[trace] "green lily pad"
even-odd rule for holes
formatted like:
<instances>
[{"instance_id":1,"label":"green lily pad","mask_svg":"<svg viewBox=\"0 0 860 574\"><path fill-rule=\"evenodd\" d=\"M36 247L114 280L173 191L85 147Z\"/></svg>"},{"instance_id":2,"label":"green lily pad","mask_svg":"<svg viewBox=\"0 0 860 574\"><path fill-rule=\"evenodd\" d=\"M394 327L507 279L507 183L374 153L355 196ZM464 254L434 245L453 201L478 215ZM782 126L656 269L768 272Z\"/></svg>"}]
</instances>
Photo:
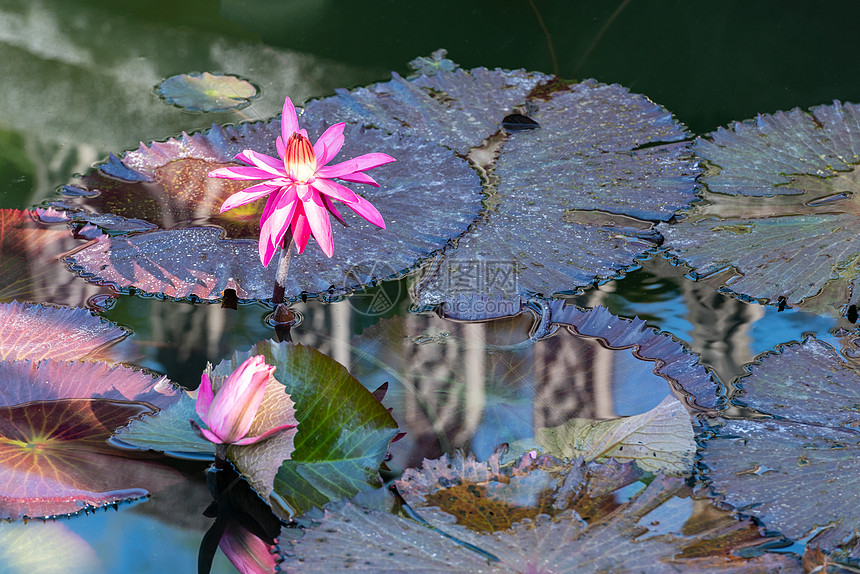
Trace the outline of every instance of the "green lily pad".
<instances>
[{"instance_id":1,"label":"green lily pad","mask_svg":"<svg viewBox=\"0 0 860 574\"><path fill-rule=\"evenodd\" d=\"M701 454L714 490L742 512L759 518L766 527L798 540L817 533L812 543L825 550L856 546L860 516L860 410L860 374L830 346L810 337L803 342L782 346L777 353L767 353L751 365L751 375L740 379L742 390L737 402L773 417L719 421Z\"/></svg>"},{"instance_id":2,"label":"green lily pad","mask_svg":"<svg viewBox=\"0 0 860 574\"><path fill-rule=\"evenodd\" d=\"M260 354L266 357L266 363L276 366L274 377L284 385L284 391L295 404L295 417L299 425L293 441L295 449L288 460L277 461L277 466L269 465L277 470L270 499L276 512L283 516L303 513L314 507L321 507L331 501L347 498L380 485L379 468L387 452L390 440L396 435L398 427L391 415L342 365L311 347L262 340L246 352L238 352L212 370L216 374L228 374L248 357ZM238 470L247 473L242 461L237 461Z\"/></svg>"},{"instance_id":3,"label":"green lily pad","mask_svg":"<svg viewBox=\"0 0 860 574\"><path fill-rule=\"evenodd\" d=\"M250 105L251 101L259 96L257 88L250 82L232 75L212 74L206 71L201 74L180 74L164 79L155 91L168 103L190 111L211 112L217 112L242 109Z\"/></svg>"},{"instance_id":4,"label":"green lily pad","mask_svg":"<svg viewBox=\"0 0 860 574\"><path fill-rule=\"evenodd\" d=\"M857 239L860 192L860 178L856 169L860 159L860 105L835 103L803 110L760 115L754 121L740 122L697 139L694 150L708 165L703 178L702 201L697 203L678 225L663 224L659 228L671 253L694 268L696 278L708 278L730 292L765 303L799 306L844 316L849 305L859 303L857 278L860 265L860 244Z\"/></svg>"},{"instance_id":5,"label":"green lily pad","mask_svg":"<svg viewBox=\"0 0 860 574\"><path fill-rule=\"evenodd\" d=\"M750 572L799 571L797 559L782 554L742 558L733 551L767 541L751 521L737 521L689 489L681 479L659 475L645 488L629 465L582 463L564 465L550 457L524 458L512 466L501 468L494 457L482 464L471 457L457 456L425 462L423 470L409 469L396 485L420 522L349 504L327 508L322 518L300 538L281 536L282 571L290 572L331 572L348 568L359 572L401 572L405 563L415 571L512 572L660 572L673 571Z\"/></svg>"}]
</instances>

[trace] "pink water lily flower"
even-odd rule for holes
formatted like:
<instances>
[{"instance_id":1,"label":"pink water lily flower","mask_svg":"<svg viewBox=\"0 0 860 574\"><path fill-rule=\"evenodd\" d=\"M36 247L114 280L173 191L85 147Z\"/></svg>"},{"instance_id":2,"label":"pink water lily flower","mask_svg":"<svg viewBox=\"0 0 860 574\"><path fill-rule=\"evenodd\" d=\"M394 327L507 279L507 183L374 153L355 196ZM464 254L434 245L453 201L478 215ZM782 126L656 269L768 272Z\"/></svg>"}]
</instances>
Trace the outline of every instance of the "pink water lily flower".
<instances>
[{"instance_id":1,"label":"pink water lily flower","mask_svg":"<svg viewBox=\"0 0 860 574\"><path fill-rule=\"evenodd\" d=\"M333 240L329 213L343 221L332 200L338 200L364 219L384 229L385 225L382 216L372 204L332 178L379 187L377 182L363 172L396 160L384 153L370 153L333 165L326 165L338 154L344 143L344 123L336 124L328 128L312 147L304 129L299 129L295 109L290 99L286 97L281 120L281 134L276 141L276 149L280 159L247 149L234 157L250 166L220 168L208 173L210 177L240 180L266 180L230 196L220 207L221 212L250 203L269 195L260 223L259 254L264 267L268 265L277 249L282 245L287 230L291 229L299 253L303 252L311 234L329 258L333 253Z\"/></svg>"},{"instance_id":2,"label":"pink water lily flower","mask_svg":"<svg viewBox=\"0 0 860 574\"><path fill-rule=\"evenodd\" d=\"M270 377L275 367L266 364L263 355L257 355L245 360L236 370L231 373L215 393L211 381L206 372L202 375L196 403L196 411L208 428L199 428L199 432L208 440L216 444L246 445L254 443L282 430L296 426L294 425L283 425L269 430L260 435L253 437L246 436L249 432L256 414L263 400Z\"/></svg>"}]
</instances>

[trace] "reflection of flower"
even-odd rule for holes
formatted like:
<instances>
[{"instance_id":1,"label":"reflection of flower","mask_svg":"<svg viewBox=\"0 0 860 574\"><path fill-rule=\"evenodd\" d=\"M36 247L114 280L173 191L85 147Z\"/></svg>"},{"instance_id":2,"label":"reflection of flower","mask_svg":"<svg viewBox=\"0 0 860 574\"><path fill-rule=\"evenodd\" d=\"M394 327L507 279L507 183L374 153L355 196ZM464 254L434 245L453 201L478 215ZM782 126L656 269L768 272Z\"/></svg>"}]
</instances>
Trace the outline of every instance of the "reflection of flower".
<instances>
[{"instance_id":1,"label":"reflection of flower","mask_svg":"<svg viewBox=\"0 0 860 574\"><path fill-rule=\"evenodd\" d=\"M246 360L227 377L216 393L207 374L202 374L196 405L196 411L208 428L199 430L203 437L216 444L226 444L245 445L254 443L279 431L296 426L291 424L284 425L273 428L256 437L247 437L255 416L263 400L267 386L275 367L267 365L262 355L257 355Z\"/></svg>"},{"instance_id":2,"label":"reflection of flower","mask_svg":"<svg viewBox=\"0 0 860 574\"><path fill-rule=\"evenodd\" d=\"M326 255L331 257L333 253L333 239L328 212L343 221L332 200L339 200L364 219L380 227L385 227L382 217L370 203L346 187L331 180L335 177L345 181L380 186L363 171L395 161L392 157L382 153L365 154L338 164L326 166L339 152L344 142L344 123L335 124L327 129L312 147L306 131L298 128L297 116L291 100L286 98L281 121L282 133L275 142L280 159L247 149L238 154L235 158L252 165L248 166L219 168L209 173L210 177L240 180L266 180L230 196L222 205L221 212L243 205L269 195L261 220L259 250L262 263L267 266L282 243L287 230L291 229L299 253L304 250L312 234Z\"/></svg>"},{"instance_id":3,"label":"reflection of flower","mask_svg":"<svg viewBox=\"0 0 860 574\"><path fill-rule=\"evenodd\" d=\"M230 561L241 574L274 574L278 561L273 551L274 544L267 543L243 527L236 520L230 520L219 542L219 546Z\"/></svg>"}]
</instances>

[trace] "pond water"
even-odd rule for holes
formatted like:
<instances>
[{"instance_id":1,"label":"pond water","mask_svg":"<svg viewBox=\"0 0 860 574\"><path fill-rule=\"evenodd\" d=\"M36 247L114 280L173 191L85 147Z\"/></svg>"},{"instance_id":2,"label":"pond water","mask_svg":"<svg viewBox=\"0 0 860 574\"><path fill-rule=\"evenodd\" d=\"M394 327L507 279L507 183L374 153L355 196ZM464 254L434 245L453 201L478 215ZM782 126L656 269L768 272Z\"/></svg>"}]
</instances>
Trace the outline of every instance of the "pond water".
<instances>
[{"instance_id":1,"label":"pond water","mask_svg":"<svg viewBox=\"0 0 860 574\"><path fill-rule=\"evenodd\" d=\"M391 70L408 75L407 62L442 47L459 66L534 70L625 85L666 107L696 135L765 112L829 103L834 99L860 102L860 79L849 64L860 40L853 29L860 7L831 2L822 4L718 2L610 3L515 1L469 3L442 1L416 6L394 1L349 4L309 0L280 3L254 0L118 3L105 0L0 0L0 208L27 209L55 197L57 190L111 154L217 124L266 119L279 114L285 95L299 103L337 90L387 80ZM636 356L628 349L614 350L595 338L564 331L535 343L530 339L539 321L535 312L483 324L446 321L431 313L413 313L409 292L412 276L358 292L338 303L298 302L293 306L304 319L292 332L293 340L317 348L343 364L369 391L389 383L385 403L407 436L392 445L387 478L459 448L487 459L499 444L529 439L536 428L557 425L571 418L607 419L646 413L672 392L651 361ZM839 349L848 324L827 316L746 302L684 277L690 271L657 254L644 259L625 276L569 297L582 308L602 305L621 317L637 317L685 342L732 392L734 381L757 355L810 333ZM143 500L73 518L0 524L0 532L29 539L33 554L51 546L42 569L22 570L12 558L6 572L51 572L62 563L67 572L195 572L200 541L213 520L202 515L211 500L202 463L171 461L183 479ZM239 305L237 310L121 294L102 315L134 333L114 350L118 359L162 373L183 386L196 388L204 368L273 335L266 305ZM235 112L190 113L164 103L154 91L161 80L175 74L206 71L229 73L251 80L262 93L249 107ZM70 299L99 292L69 273ZM211 572L235 572L226 557L217 553Z\"/></svg>"}]
</instances>

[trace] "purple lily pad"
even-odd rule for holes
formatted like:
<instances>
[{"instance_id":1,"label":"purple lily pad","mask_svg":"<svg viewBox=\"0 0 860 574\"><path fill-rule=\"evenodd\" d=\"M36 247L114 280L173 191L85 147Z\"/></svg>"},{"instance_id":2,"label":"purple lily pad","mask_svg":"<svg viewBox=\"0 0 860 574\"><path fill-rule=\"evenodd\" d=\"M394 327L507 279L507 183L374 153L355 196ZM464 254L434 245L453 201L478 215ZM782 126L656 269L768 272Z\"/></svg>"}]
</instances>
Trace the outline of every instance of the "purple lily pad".
<instances>
[{"instance_id":1,"label":"purple lily pad","mask_svg":"<svg viewBox=\"0 0 860 574\"><path fill-rule=\"evenodd\" d=\"M860 418L860 374L830 346L813 338L783 346L776 353L766 353L752 364L749 375L741 379L741 396L735 401L774 417L723 421L714 429L715 434L706 441L702 459L714 489L741 512L758 517L769 529L777 530L794 539L801 539L822 529L812 541L815 546L830 551L844 546L856 546L860 509Z\"/></svg>"},{"instance_id":2,"label":"purple lily pad","mask_svg":"<svg viewBox=\"0 0 860 574\"><path fill-rule=\"evenodd\" d=\"M662 239L655 229L656 222L667 220L693 199L699 170L692 156L685 129L665 110L643 96L629 93L626 88L589 81L568 86L558 85L534 91L528 101L537 109L531 116L541 128L514 132L501 139L497 160L490 162L490 182L494 182L485 216L434 264L416 288L416 300L421 307L440 306L442 314L457 319L475 320L516 314L529 299L571 293L596 281L618 276L633 265L636 257L660 245Z\"/></svg>"},{"instance_id":3,"label":"purple lily pad","mask_svg":"<svg viewBox=\"0 0 860 574\"><path fill-rule=\"evenodd\" d=\"M342 118L341 120L380 128L388 131L405 133L444 145L463 155L500 130L504 118L525 102L526 96L540 84L550 81L553 77L538 73L527 73L521 70L507 71L478 68L471 70L440 71L432 75L422 75L408 81L394 72L390 81L351 91L340 89L332 97L309 102L306 107L307 116L313 117Z\"/></svg>"},{"instance_id":4,"label":"purple lily pad","mask_svg":"<svg viewBox=\"0 0 860 574\"><path fill-rule=\"evenodd\" d=\"M72 210L71 219L89 221L115 233L151 230L147 233L101 238L65 259L74 269L97 283L183 299L195 297L210 301L218 300L225 288L235 289L240 300L270 299L276 265L265 268L258 261L256 241L263 202L218 215L218 209L225 198L246 184L206 177L208 171L232 161L232 157L246 147L275 156L274 135L280 128L273 122L259 123L222 128L140 148L86 176L75 196L55 203L56 207ZM295 299L301 295L337 297L368 284L409 271L467 229L481 208L480 179L467 163L439 145L412 137L349 125L345 133L344 159L373 151L389 153L398 160L373 174L382 187L354 186L384 214L387 230L372 228L347 209L343 214L349 226L335 230L335 256L329 260L320 250L310 249L292 259L286 285L287 295ZM316 118L317 126L336 122L339 118ZM380 261L385 273L380 277Z\"/></svg>"},{"instance_id":5,"label":"purple lily pad","mask_svg":"<svg viewBox=\"0 0 860 574\"><path fill-rule=\"evenodd\" d=\"M860 190L857 167L860 162L860 105L835 103L803 110L760 115L753 121L739 122L698 139L693 149L706 163L701 202L696 203L680 224L659 226L671 253L694 268L696 277L707 278L731 292L764 303L783 303L844 316L848 305L860 302L857 268L860 264L860 244L857 240Z\"/></svg>"},{"instance_id":6,"label":"purple lily pad","mask_svg":"<svg viewBox=\"0 0 860 574\"><path fill-rule=\"evenodd\" d=\"M180 74L166 79L157 87L156 92L168 103L187 110L205 112L218 112L241 109L250 105L250 101L259 96L257 88L250 82L233 75L212 74L207 71L200 74Z\"/></svg>"},{"instance_id":7,"label":"purple lily pad","mask_svg":"<svg viewBox=\"0 0 860 574\"><path fill-rule=\"evenodd\" d=\"M46 224L37 220L35 212L10 209L1 209L0 214L0 301L33 301L75 306L85 304L96 296L105 296L108 292L78 279L60 260L67 252L80 246L84 243L74 237L65 223Z\"/></svg>"},{"instance_id":8,"label":"purple lily pad","mask_svg":"<svg viewBox=\"0 0 860 574\"><path fill-rule=\"evenodd\" d=\"M732 551L767 541L751 521L737 521L691 492L681 479L659 476L646 488L629 466L585 464L580 461L566 466L548 457L528 458L502 470L492 457L486 464L456 454L454 458L426 461L423 470L409 470L396 484L408 503L429 525L349 504L341 508L329 507L316 526L297 539L288 540L283 536L279 547L284 560L279 567L286 572L329 572L347 568L361 572L398 572L405 563L417 571L515 572L663 572L671 570L726 572L756 572L799 571L798 560L787 555L765 555L742 559Z\"/></svg>"}]
</instances>

